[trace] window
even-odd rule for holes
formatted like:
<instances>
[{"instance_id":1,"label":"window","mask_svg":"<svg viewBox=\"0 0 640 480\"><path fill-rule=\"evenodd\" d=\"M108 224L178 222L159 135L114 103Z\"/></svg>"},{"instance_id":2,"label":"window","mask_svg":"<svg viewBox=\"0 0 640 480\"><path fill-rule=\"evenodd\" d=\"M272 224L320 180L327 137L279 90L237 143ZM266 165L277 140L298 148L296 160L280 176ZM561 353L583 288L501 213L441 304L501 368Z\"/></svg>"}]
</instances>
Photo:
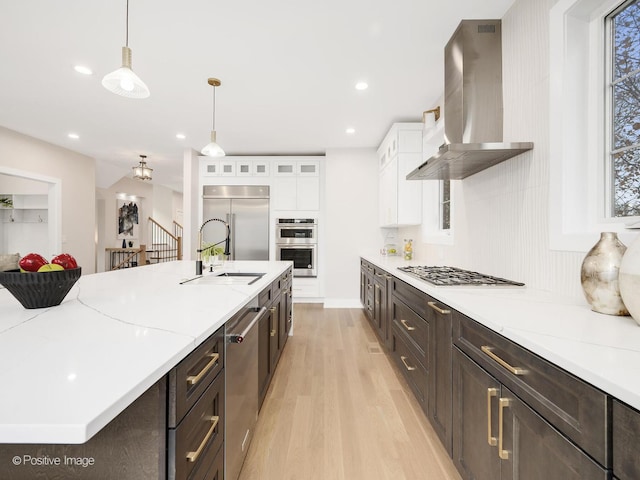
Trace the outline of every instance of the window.
<instances>
[{"instance_id":1,"label":"window","mask_svg":"<svg viewBox=\"0 0 640 480\"><path fill-rule=\"evenodd\" d=\"M440 184L440 218L439 227L441 231L450 230L451 226L451 185L450 180L443 180L439 182Z\"/></svg>"},{"instance_id":2,"label":"window","mask_svg":"<svg viewBox=\"0 0 640 480\"><path fill-rule=\"evenodd\" d=\"M608 175L606 176L607 190L607 211L611 217L631 217L640 215L640 3L636 0L628 0L607 17L608 34L606 38L609 55L608 102L608 111L610 112L609 135Z\"/></svg>"},{"instance_id":3,"label":"window","mask_svg":"<svg viewBox=\"0 0 640 480\"><path fill-rule=\"evenodd\" d=\"M454 228L455 217L454 206L457 189L456 185L461 181L441 180L422 181L423 214L421 230L423 241L430 244L449 245L454 245ZM428 128L423 132L423 159L427 159L438 152L440 146L445 143L444 130L444 123L441 116L441 120L437 121L435 125Z\"/></svg>"},{"instance_id":4,"label":"window","mask_svg":"<svg viewBox=\"0 0 640 480\"><path fill-rule=\"evenodd\" d=\"M618 49L614 49L613 18L617 18L619 30L623 22L629 21L629 16L621 13L628 8L637 8L638 0L559 0L550 8L549 83L549 237L551 250L584 252L590 249L598 232L615 231L625 244L635 237L625 229L631 217L615 214L616 194L619 206L640 207L639 178L640 156L637 138L640 134L634 124L640 122L640 116L626 124L616 124L615 134L623 133L630 139L636 137L635 144L631 144L614 151L614 122L623 118L614 111L614 89L617 96L615 102L635 101L636 115L639 106L637 97L623 100L623 89L638 88L638 38L621 40ZM614 86L613 63L616 54L628 56L627 61L635 60L636 67L620 65L627 75L635 70L636 76L619 76ZM630 109L620 102L617 110ZM635 169L628 163L629 159L635 160Z\"/></svg>"}]
</instances>

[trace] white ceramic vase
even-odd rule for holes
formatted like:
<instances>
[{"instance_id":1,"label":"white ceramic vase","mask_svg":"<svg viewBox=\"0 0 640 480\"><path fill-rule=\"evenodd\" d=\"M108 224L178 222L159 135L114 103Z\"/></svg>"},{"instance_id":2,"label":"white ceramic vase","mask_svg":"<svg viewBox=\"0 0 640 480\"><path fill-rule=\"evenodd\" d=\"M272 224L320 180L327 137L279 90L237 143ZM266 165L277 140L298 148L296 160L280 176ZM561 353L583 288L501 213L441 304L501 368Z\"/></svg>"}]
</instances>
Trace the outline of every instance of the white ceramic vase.
<instances>
[{"instance_id":1,"label":"white ceramic vase","mask_svg":"<svg viewBox=\"0 0 640 480\"><path fill-rule=\"evenodd\" d=\"M583 261L581 269L581 282L584 294L593 311L611 315L630 315L620 294L619 281L619 270L626 247L618 238L616 232L602 232L600 239L587 254Z\"/></svg>"},{"instance_id":2,"label":"white ceramic vase","mask_svg":"<svg viewBox=\"0 0 640 480\"><path fill-rule=\"evenodd\" d=\"M624 255L620 266L619 281L620 292L624 303L630 314L639 325L640 323L640 233L626 251Z\"/></svg>"}]
</instances>

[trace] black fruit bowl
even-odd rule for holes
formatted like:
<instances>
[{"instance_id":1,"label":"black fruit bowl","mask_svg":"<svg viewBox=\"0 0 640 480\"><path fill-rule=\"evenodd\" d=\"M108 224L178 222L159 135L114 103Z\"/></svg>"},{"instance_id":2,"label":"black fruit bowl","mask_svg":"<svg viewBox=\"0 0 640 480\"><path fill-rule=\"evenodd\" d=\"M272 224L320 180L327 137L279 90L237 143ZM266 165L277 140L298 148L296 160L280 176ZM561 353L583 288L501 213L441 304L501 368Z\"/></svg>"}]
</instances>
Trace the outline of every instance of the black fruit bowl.
<instances>
[{"instance_id":1,"label":"black fruit bowl","mask_svg":"<svg viewBox=\"0 0 640 480\"><path fill-rule=\"evenodd\" d=\"M0 282L26 309L32 309L49 307L59 305L76 282L81 275L81 267L65 270L45 272L21 272L18 270L11 270L0 273Z\"/></svg>"}]
</instances>

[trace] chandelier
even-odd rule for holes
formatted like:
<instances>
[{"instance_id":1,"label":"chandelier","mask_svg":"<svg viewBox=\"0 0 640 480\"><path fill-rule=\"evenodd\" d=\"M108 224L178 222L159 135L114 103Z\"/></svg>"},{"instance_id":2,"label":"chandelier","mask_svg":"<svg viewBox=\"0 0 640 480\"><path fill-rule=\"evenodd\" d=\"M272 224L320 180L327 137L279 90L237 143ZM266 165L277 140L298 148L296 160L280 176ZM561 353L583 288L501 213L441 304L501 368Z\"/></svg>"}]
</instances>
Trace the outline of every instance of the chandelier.
<instances>
[{"instance_id":1,"label":"chandelier","mask_svg":"<svg viewBox=\"0 0 640 480\"><path fill-rule=\"evenodd\" d=\"M152 180L152 175L153 169L149 168L146 164L146 160L147 156L145 155L140 155L141 160L138 166L133 167L133 178L143 180Z\"/></svg>"}]
</instances>

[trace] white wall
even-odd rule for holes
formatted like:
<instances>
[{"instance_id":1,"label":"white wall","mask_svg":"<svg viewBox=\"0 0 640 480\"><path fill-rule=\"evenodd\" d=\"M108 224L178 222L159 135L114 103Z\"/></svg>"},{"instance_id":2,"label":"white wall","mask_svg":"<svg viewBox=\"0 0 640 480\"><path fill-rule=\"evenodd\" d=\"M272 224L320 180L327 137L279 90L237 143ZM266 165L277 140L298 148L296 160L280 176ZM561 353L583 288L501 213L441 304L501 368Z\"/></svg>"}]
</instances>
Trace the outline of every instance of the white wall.
<instances>
[{"instance_id":1,"label":"white wall","mask_svg":"<svg viewBox=\"0 0 640 480\"><path fill-rule=\"evenodd\" d=\"M148 218L151 217L173 234L173 227L172 223L178 210L182 209L182 194L164 186L156 185L127 177L124 177L107 189L96 188L97 205L98 271L105 271L105 248L114 247L121 247L122 241L117 239L117 217L116 206L117 198L123 194L137 202L139 207L139 237L133 241L135 247L143 244L150 248L151 243Z\"/></svg>"},{"instance_id":2,"label":"white wall","mask_svg":"<svg viewBox=\"0 0 640 480\"><path fill-rule=\"evenodd\" d=\"M381 233L378 227L378 159L375 149L350 149L330 150L326 151L325 168L325 226L324 233L325 282L324 286L325 300L325 307L360 307L359 290L360 255L364 252L377 250L382 246Z\"/></svg>"},{"instance_id":3,"label":"white wall","mask_svg":"<svg viewBox=\"0 0 640 480\"><path fill-rule=\"evenodd\" d=\"M95 163L94 159L49 143L0 127L0 166L40 176L45 176L61 180L61 250L74 256L83 270L83 274L95 273L95 236L94 232L95 220Z\"/></svg>"},{"instance_id":4,"label":"white wall","mask_svg":"<svg viewBox=\"0 0 640 480\"><path fill-rule=\"evenodd\" d=\"M174 218L174 191L167 187L156 185L153 187L152 206L152 210L149 214L152 218L163 226L163 227L172 232L172 222Z\"/></svg>"},{"instance_id":5,"label":"white wall","mask_svg":"<svg viewBox=\"0 0 640 480\"><path fill-rule=\"evenodd\" d=\"M504 111L504 141L534 141L533 150L458 182L454 198L454 245L448 246L423 243L415 246L420 258L427 263L452 265L525 282L528 286L564 294L579 302L584 302L580 282L580 266L585 253L552 251L549 246L549 101L549 12L552 2L545 0L517 0L502 20ZM599 240L596 234L593 239L594 244Z\"/></svg>"}]
</instances>

